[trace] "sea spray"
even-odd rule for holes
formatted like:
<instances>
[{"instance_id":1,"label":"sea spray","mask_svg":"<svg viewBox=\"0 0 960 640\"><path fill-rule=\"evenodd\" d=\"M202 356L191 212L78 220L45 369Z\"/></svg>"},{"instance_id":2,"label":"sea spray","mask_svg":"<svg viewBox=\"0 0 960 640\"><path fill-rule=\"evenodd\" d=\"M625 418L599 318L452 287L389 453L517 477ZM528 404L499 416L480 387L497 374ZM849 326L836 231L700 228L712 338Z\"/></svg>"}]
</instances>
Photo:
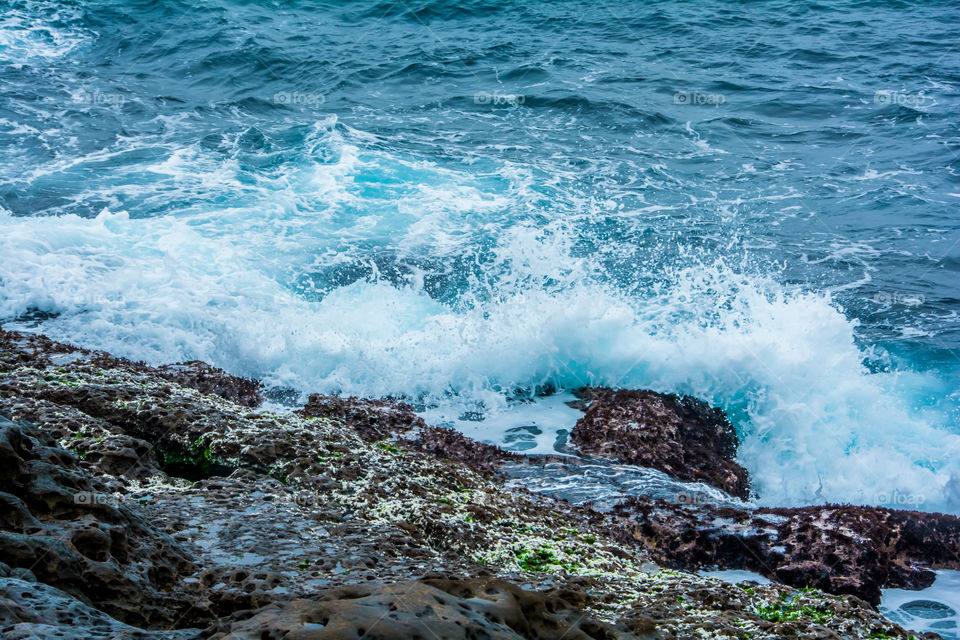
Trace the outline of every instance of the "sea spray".
<instances>
[{"instance_id":1,"label":"sea spray","mask_svg":"<svg viewBox=\"0 0 960 640\"><path fill-rule=\"evenodd\" d=\"M595 264L572 255L565 235L521 227L505 233L485 272L471 280L475 288L452 302L440 302L412 284L397 286L374 275L334 289L313 300L282 285L283 271L299 265L266 263L226 221L193 225L189 219L136 219L106 212L95 218L19 218L8 222L1 250L10 258L0 268L4 288L2 314L9 317L40 311L55 316L41 324L47 334L155 362L197 359L298 390L371 395L402 395L429 405L479 407L492 415L509 410L508 396L546 388L571 389L592 384L694 394L728 410L741 435L740 461L748 468L761 502L771 504L848 501L926 509L950 509L944 489L955 468L960 438L911 409L912 397L901 394L899 380L922 374L870 373L854 337L855 325L825 296L782 287L773 280L739 273L721 264L692 266L649 275L660 283L629 298L597 280Z\"/></svg>"}]
</instances>

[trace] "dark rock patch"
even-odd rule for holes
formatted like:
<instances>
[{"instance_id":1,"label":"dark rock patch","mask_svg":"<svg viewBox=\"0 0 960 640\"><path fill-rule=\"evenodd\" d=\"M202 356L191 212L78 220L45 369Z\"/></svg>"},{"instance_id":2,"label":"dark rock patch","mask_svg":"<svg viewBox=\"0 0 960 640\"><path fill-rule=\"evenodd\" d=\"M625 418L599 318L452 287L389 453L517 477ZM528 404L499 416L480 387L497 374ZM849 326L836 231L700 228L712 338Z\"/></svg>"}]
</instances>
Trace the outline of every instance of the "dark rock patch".
<instances>
[{"instance_id":1,"label":"dark rock patch","mask_svg":"<svg viewBox=\"0 0 960 640\"><path fill-rule=\"evenodd\" d=\"M497 474L499 466L505 462L522 460L523 456L509 452L497 446L479 442L466 437L455 430L431 426L422 428L412 437L402 438L399 443L416 451L427 453L438 459L458 462L475 471L487 474Z\"/></svg>"},{"instance_id":2,"label":"dark rock patch","mask_svg":"<svg viewBox=\"0 0 960 640\"><path fill-rule=\"evenodd\" d=\"M577 423L571 433L571 443L584 453L659 470L679 480L708 483L736 497L747 498L749 494L748 472L734 460L739 443L736 433L723 411L695 398L637 390L581 389L578 393L587 404L585 414Z\"/></svg>"},{"instance_id":3,"label":"dark rock patch","mask_svg":"<svg viewBox=\"0 0 960 640\"><path fill-rule=\"evenodd\" d=\"M718 508L705 505L679 505L632 498L614 507L614 515L623 518L614 528L623 527L620 539L636 541L653 550L660 560L688 570L710 567L751 570L794 587L813 587L830 593L855 595L877 606L881 588L921 589L931 585L935 577L931 569L960 569L960 518L941 514L890 510L885 508L832 505L797 508L757 509Z\"/></svg>"},{"instance_id":4,"label":"dark rock patch","mask_svg":"<svg viewBox=\"0 0 960 640\"><path fill-rule=\"evenodd\" d=\"M151 626L172 624L190 612L193 620L205 616L204 603L178 591L181 577L195 571L187 550L166 535L157 532L137 513L112 495L102 483L78 466L77 460L71 453L57 447L34 428L0 419L0 557L10 568L24 570L41 582L61 590L123 622Z\"/></svg>"},{"instance_id":5,"label":"dark rock patch","mask_svg":"<svg viewBox=\"0 0 960 640\"><path fill-rule=\"evenodd\" d=\"M231 375L220 369L198 361L191 361L182 363L164 365L157 368L158 374L162 377L185 387L193 388L205 394L214 394L243 406L255 408L263 401L260 381Z\"/></svg>"},{"instance_id":6,"label":"dark rock patch","mask_svg":"<svg viewBox=\"0 0 960 640\"><path fill-rule=\"evenodd\" d=\"M82 458L82 466L110 476L121 477L130 480L143 480L160 474L161 469L153 446L142 440L125 435L112 435L104 438L84 438L74 439L73 446Z\"/></svg>"},{"instance_id":7,"label":"dark rock patch","mask_svg":"<svg viewBox=\"0 0 960 640\"><path fill-rule=\"evenodd\" d=\"M7 576L8 571L0 567L0 636L6 640L199 640L210 636L199 629L179 629L175 631L147 631L121 622L58 589L42 583Z\"/></svg>"},{"instance_id":8,"label":"dark rock patch","mask_svg":"<svg viewBox=\"0 0 960 640\"><path fill-rule=\"evenodd\" d=\"M230 475L238 467L220 461L211 454L211 448L205 448L202 445L187 449L181 447L173 449L162 447L156 450L158 465L163 472L169 475L192 481L197 481L214 477L222 477Z\"/></svg>"},{"instance_id":9,"label":"dark rock patch","mask_svg":"<svg viewBox=\"0 0 960 640\"><path fill-rule=\"evenodd\" d=\"M333 395L311 394L307 403L298 413L307 417L326 418L335 420L355 430L365 442L373 442L387 439L397 434L416 428L426 427L426 423L415 412L412 406L399 400L387 399L372 400L353 397L346 398Z\"/></svg>"}]
</instances>

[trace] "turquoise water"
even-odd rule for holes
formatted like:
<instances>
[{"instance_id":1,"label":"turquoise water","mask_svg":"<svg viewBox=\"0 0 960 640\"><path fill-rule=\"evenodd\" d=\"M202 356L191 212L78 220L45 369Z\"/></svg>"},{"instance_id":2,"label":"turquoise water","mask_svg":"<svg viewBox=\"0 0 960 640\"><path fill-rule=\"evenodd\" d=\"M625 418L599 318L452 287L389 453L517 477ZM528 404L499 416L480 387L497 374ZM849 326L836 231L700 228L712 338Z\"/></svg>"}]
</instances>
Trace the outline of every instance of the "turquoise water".
<instances>
[{"instance_id":1,"label":"turquoise water","mask_svg":"<svg viewBox=\"0 0 960 640\"><path fill-rule=\"evenodd\" d=\"M280 387L370 395L399 394L435 407L485 412L490 440L503 441L496 417L516 410L510 400L593 383L696 394L728 409L743 439L739 460L750 469L762 502L800 504L833 500L960 511L960 328L960 154L960 7L956 3L826 2L252 2L50 2L0 1L0 321L150 362L202 359Z\"/></svg>"}]
</instances>

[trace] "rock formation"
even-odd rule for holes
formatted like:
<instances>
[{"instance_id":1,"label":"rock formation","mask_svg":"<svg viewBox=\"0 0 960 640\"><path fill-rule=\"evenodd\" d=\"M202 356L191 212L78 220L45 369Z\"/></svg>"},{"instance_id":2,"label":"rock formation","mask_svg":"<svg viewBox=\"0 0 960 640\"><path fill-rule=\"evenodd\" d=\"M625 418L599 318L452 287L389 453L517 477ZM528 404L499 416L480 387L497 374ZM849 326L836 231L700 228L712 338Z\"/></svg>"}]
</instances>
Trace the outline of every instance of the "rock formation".
<instances>
[{"instance_id":1,"label":"rock formation","mask_svg":"<svg viewBox=\"0 0 960 640\"><path fill-rule=\"evenodd\" d=\"M392 402L313 397L303 412L278 415L252 407L254 387L191 363L195 376L149 366L23 334L0 332L0 454L0 637L268 638L391 637L592 638L687 638L707 634L750 638L909 637L857 597L782 585L733 585L666 567L695 567L726 562L736 541L716 543L731 532L704 533L710 523L698 515L628 503L608 514L504 485L496 466L512 455L424 423L406 407ZM893 545L882 568L862 578L841 562L827 580L803 563L824 548L810 545L827 518L839 517L854 532L857 513L810 515L805 519L770 510L725 516L733 529L766 526L770 538L754 544L772 559L778 542L790 548L772 572L780 579L850 594L843 580L911 581L922 562L947 564L957 542L951 520L924 520L936 533L925 537L902 512L889 512L877 544ZM828 533L840 541L847 529Z\"/></svg>"},{"instance_id":2,"label":"rock formation","mask_svg":"<svg viewBox=\"0 0 960 640\"><path fill-rule=\"evenodd\" d=\"M707 483L739 498L747 498L749 494L749 480L747 471L734 461L739 439L723 411L694 398L645 391L597 389L581 389L580 394L587 404L584 416L577 422L570 435L571 443L583 453L659 470L679 480Z\"/></svg>"}]
</instances>

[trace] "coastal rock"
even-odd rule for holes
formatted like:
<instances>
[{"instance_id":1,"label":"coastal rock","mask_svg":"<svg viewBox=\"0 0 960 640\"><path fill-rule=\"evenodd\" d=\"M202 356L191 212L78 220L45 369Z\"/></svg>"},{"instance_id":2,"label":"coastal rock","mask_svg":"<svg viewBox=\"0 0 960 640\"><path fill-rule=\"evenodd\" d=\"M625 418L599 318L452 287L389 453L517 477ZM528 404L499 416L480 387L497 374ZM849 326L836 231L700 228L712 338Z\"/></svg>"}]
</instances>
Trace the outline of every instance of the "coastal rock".
<instances>
[{"instance_id":1,"label":"coastal rock","mask_svg":"<svg viewBox=\"0 0 960 640\"><path fill-rule=\"evenodd\" d=\"M214 638L258 639L266 637L312 639L368 638L372 640L403 640L437 638L453 640L483 638L494 640L521 640L529 638L544 640L594 640L615 637L613 626L596 620L581 609L588 599L584 594L575 592L535 592L525 590L503 580L489 578L469 580L428 580L387 585L357 585L339 589L310 601L299 600L265 608L249 619L232 624L229 631ZM654 634L631 634L622 638L656 638Z\"/></svg>"},{"instance_id":2,"label":"coastal rock","mask_svg":"<svg viewBox=\"0 0 960 640\"><path fill-rule=\"evenodd\" d=\"M500 466L506 462L520 460L522 456L507 451L499 447L467 438L455 430L431 426L421 428L414 436L401 439L402 444L414 450L427 453L438 459L458 462L475 471L487 474L497 474Z\"/></svg>"},{"instance_id":3,"label":"coastal rock","mask_svg":"<svg viewBox=\"0 0 960 640\"><path fill-rule=\"evenodd\" d=\"M690 638L709 634L751 638L908 637L860 600L774 584L748 588L652 564L674 545L672 538L644 538L637 521L507 486L503 478L489 474L503 454L454 432L421 425L402 410L358 402L362 411L391 411L394 417L350 423L350 413L327 417L259 411L164 378L157 369L99 354L92 355L33 336L0 331L0 412L37 423L7 426L10 446L0 448L0 551L12 566L0 564L0 597L11 599L13 615L0 614L0 636L101 637L111 628L131 637L210 637L215 633L292 631L286 637L308 637L325 629L301 628L305 615L329 608L351 624L370 619L347 598L403 613L403 624L415 625L416 612L390 600L390 585L415 585L408 594L426 607L434 595L502 618L477 624L500 624L519 637L550 637L552 623L593 638ZM473 624L474 616L434 600L435 612ZM483 582L496 581L495 595L474 591ZM142 474L127 467L135 460L145 461ZM105 497L73 499L77 491ZM77 614L69 621L58 608Z\"/></svg>"},{"instance_id":4,"label":"coastal rock","mask_svg":"<svg viewBox=\"0 0 960 640\"><path fill-rule=\"evenodd\" d=\"M150 631L126 624L60 590L48 585L11 577L0 577L0 635L6 640L115 640L126 639L149 640L200 640L208 636L199 629L156 630Z\"/></svg>"},{"instance_id":5,"label":"coastal rock","mask_svg":"<svg viewBox=\"0 0 960 640\"><path fill-rule=\"evenodd\" d=\"M191 611L193 618L203 617L203 601L187 602L189 595L178 591L179 580L194 571L189 552L168 536L156 531L136 513L108 492L105 486L79 467L74 455L47 442L38 430L0 418L0 557L12 570L23 570L40 582L57 588L125 623L149 626L171 624Z\"/></svg>"},{"instance_id":6,"label":"coastal rock","mask_svg":"<svg viewBox=\"0 0 960 640\"><path fill-rule=\"evenodd\" d=\"M111 476L132 480L144 480L154 477L163 477L165 473L160 469L153 446L143 440L126 435L122 429L106 421L91 417L75 408L37 398L0 396L0 414L5 414L19 421L23 420L44 425L43 432L46 436L54 438L61 446L75 454L79 459L80 467L106 481Z\"/></svg>"},{"instance_id":7,"label":"coastal rock","mask_svg":"<svg viewBox=\"0 0 960 640\"><path fill-rule=\"evenodd\" d=\"M387 399L375 400L319 394L312 394L303 408L298 413L305 416L332 419L353 429L366 442L373 442L389 438L399 433L427 426L423 419L418 416L412 406L399 400Z\"/></svg>"},{"instance_id":8,"label":"coastal rock","mask_svg":"<svg viewBox=\"0 0 960 640\"><path fill-rule=\"evenodd\" d=\"M193 388L205 394L213 394L246 407L257 407L262 401L260 381L232 375L220 369L199 361L193 361L152 367L143 362L136 362L99 351L84 349L51 340L45 336L0 329L0 368L5 369L28 363L33 366L46 367L84 361L102 369L121 368L143 374L156 375L185 387Z\"/></svg>"},{"instance_id":9,"label":"coastal rock","mask_svg":"<svg viewBox=\"0 0 960 640\"><path fill-rule=\"evenodd\" d=\"M960 518L941 514L891 510L878 507L832 505L797 508L755 509L719 508L703 504L678 505L632 497L614 508L614 515L624 518L622 539L639 541L662 561L690 570L708 567L750 570L794 587L812 587L834 594L852 594L877 606L882 588L920 589L931 585L935 577L931 569L960 569Z\"/></svg>"},{"instance_id":10,"label":"coastal rock","mask_svg":"<svg viewBox=\"0 0 960 640\"><path fill-rule=\"evenodd\" d=\"M744 500L749 496L748 471L734 461L739 442L735 430L723 411L695 398L637 390L582 389L578 393L587 404L584 415L576 424L570 435L571 443L583 453L659 470L679 480L709 484Z\"/></svg>"},{"instance_id":11,"label":"coastal rock","mask_svg":"<svg viewBox=\"0 0 960 640\"><path fill-rule=\"evenodd\" d=\"M372 443L399 437L398 444L409 449L425 453L439 459L461 462L473 470L490 474L496 473L502 463L521 458L496 446L469 439L453 429L428 426L411 405L395 399L372 400L353 397L344 398L339 396L312 394L307 403L298 413L305 416L335 420L353 429L365 442Z\"/></svg>"},{"instance_id":12,"label":"coastal rock","mask_svg":"<svg viewBox=\"0 0 960 640\"><path fill-rule=\"evenodd\" d=\"M160 376L182 386L195 389L205 394L214 394L243 406L254 408L262 402L261 386L259 381L231 375L220 369L198 361L180 363L160 366L156 369Z\"/></svg>"}]
</instances>

